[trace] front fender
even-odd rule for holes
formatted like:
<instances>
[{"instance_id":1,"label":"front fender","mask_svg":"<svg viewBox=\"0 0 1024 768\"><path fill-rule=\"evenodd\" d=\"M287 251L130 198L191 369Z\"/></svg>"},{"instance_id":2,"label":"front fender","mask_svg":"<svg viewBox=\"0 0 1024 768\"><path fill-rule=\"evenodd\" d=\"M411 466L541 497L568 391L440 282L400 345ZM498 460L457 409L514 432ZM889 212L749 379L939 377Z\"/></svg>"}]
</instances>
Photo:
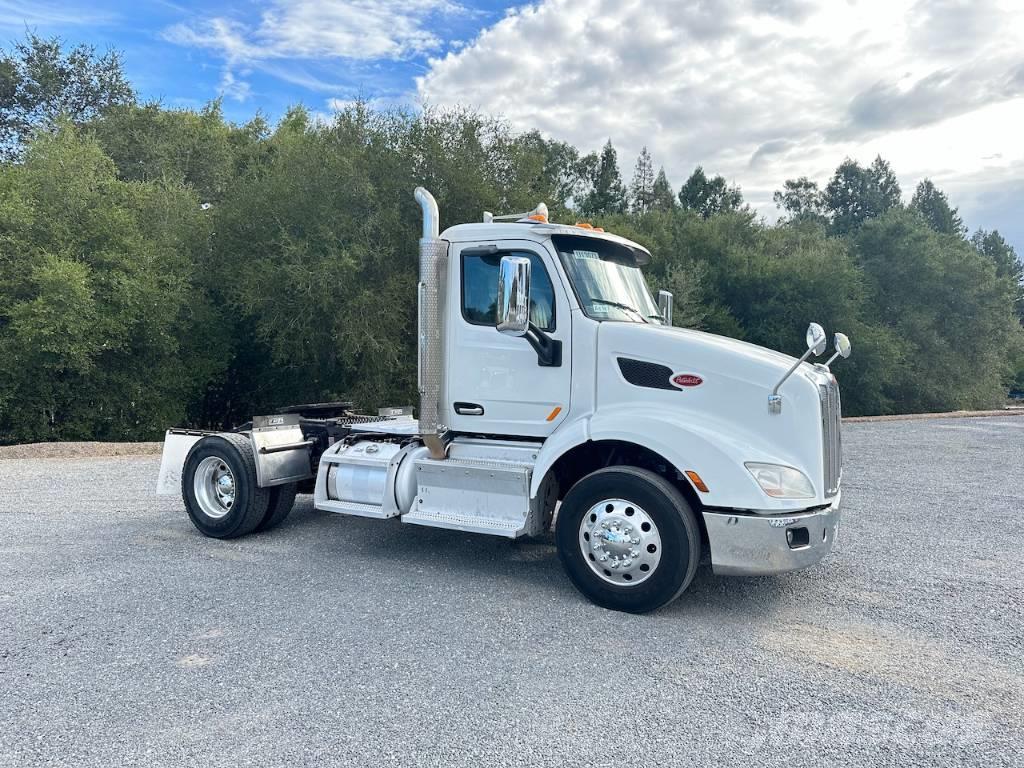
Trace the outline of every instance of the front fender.
<instances>
[{"instance_id":1,"label":"front fender","mask_svg":"<svg viewBox=\"0 0 1024 768\"><path fill-rule=\"evenodd\" d=\"M629 404L603 409L593 415L564 424L547 440L539 453L532 480L531 496L535 496L544 477L562 455L586 441L614 440L640 445L662 456L681 473L690 470L697 472L709 489L708 493L695 492L705 506L773 512L803 509L822 503L821 499L780 500L765 495L743 464L747 461L771 462L796 467L810 476L811 470L800 461L758 435L729 422L703 415L699 424L686 419L685 415L654 406Z\"/></svg>"}]
</instances>

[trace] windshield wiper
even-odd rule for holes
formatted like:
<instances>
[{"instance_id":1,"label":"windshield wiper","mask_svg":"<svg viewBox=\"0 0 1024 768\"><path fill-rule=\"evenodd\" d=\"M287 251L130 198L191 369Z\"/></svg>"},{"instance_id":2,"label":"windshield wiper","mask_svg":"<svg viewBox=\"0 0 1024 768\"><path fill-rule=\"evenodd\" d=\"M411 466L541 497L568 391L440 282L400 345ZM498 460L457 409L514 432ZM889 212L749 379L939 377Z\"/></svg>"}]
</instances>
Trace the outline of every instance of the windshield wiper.
<instances>
[{"instance_id":1,"label":"windshield wiper","mask_svg":"<svg viewBox=\"0 0 1024 768\"><path fill-rule=\"evenodd\" d=\"M644 324L649 324L650 322L639 310L629 305L614 301L597 298L591 298L592 302L613 306L623 310L631 312L637 316Z\"/></svg>"}]
</instances>

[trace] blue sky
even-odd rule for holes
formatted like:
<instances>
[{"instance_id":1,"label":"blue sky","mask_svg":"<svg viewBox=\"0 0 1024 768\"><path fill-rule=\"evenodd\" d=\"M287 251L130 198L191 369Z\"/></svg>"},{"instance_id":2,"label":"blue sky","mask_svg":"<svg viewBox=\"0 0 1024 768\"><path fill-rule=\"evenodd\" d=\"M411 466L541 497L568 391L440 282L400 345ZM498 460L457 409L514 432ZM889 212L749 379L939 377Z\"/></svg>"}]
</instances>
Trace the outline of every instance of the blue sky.
<instances>
[{"instance_id":1,"label":"blue sky","mask_svg":"<svg viewBox=\"0 0 1024 768\"><path fill-rule=\"evenodd\" d=\"M740 185L747 201L770 221L778 215L771 195L786 179L807 176L823 184L846 156L867 164L879 153L893 164L907 201L922 178L931 178L956 204L970 229L998 229L1024 254L1024 141L1024 4L1017 0L534 0L528 4L481 0L163 0L73 2L69 0L0 0L0 29L9 41L22 35L26 25L40 33L122 50L128 74L143 97L193 109L220 95L229 118L243 122L259 110L272 120L296 102L322 113L358 96L378 105L461 105L501 116L518 129L536 129L590 152L612 138L628 181L636 156L645 145L677 189L698 163Z\"/></svg>"},{"instance_id":2,"label":"blue sky","mask_svg":"<svg viewBox=\"0 0 1024 768\"><path fill-rule=\"evenodd\" d=\"M229 34L218 40L210 31L211 20L222 21L249 45L266 49L274 42L259 33L264 14L276 12L283 21L291 2L272 3L177 0L140 0L134 3L109 0L81 3L52 0L0 0L0 26L6 41L20 37L27 26L46 36L56 34L71 42L86 42L103 49L111 46L123 52L126 70L138 91L145 99L158 99L170 106L197 107L221 95L228 117L243 122L258 109L275 119L289 106L301 102L313 110L329 112L333 101L363 97L386 103L416 102L414 78L426 72L428 59L455 49L504 16L507 3L485 0L455 4L432 1L407 3L418 18L418 25L397 37L396 46L370 45L366 56L331 56L331 39L307 53L294 44L262 59L247 55L232 65ZM317 11L330 3L308 3L313 24ZM300 18L294 36L307 38L309 31L300 26L307 21Z\"/></svg>"}]
</instances>

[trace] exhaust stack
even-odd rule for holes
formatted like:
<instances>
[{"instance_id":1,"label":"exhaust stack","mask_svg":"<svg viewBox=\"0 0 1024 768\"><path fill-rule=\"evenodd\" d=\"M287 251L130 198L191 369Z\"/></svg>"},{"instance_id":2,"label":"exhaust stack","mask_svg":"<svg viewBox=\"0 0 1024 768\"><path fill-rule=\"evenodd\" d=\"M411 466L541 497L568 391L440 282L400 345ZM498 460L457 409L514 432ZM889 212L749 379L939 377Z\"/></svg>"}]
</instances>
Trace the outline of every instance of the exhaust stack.
<instances>
[{"instance_id":1,"label":"exhaust stack","mask_svg":"<svg viewBox=\"0 0 1024 768\"><path fill-rule=\"evenodd\" d=\"M423 216L423 229L419 244L418 323L418 388L420 396L419 421L420 433L433 459L446 459L446 454L443 436L446 431L441 404L444 370L443 325L443 304L448 255L447 243L439 238L439 216L437 203L431 193L422 187L417 187L413 195L421 207Z\"/></svg>"}]
</instances>

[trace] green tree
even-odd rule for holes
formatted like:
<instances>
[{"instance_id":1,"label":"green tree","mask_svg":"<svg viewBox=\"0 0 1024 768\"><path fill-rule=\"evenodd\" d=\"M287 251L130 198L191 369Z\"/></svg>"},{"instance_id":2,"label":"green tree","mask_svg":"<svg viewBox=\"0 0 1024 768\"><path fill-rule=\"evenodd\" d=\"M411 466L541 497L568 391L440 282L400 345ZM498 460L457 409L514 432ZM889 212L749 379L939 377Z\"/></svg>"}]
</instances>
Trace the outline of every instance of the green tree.
<instances>
[{"instance_id":1,"label":"green tree","mask_svg":"<svg viewBox=\"0 0 1024 768\"><path fill-rule=\"evenodd\" d=\"M1014 304L1016 313L1024 325L1024 265L1016 253L1015 249L995 230L988 232L979 228L971 238L971 242L977 251L992 261L995 266L997 276L1009 280L1014 289Z\"/></svg>"},{"instance_id":2,"label":"green tree","mask_svg":"<svg viewBox=\"0 0 1024 768\"><path fill-rule=\"evenodd\" d=\"M203 202L217 203L246 164L246 156L269 131L260 117L241 127L231 126L224 119L219 101L214 101L199 111L166 109L156 103L113 107L89 126L106 153L114 160L120 178L133 181L165 180L182 183L195 190Z\"/></svg>"},{"instance_id":3,"label":"green tree","mask_svg":"<svg viewBox=\"0 0 1024 768\"><path fill-rule=\"evenodd\" d=\"M581 211L588 216L605 216L626 212L628 205L627 192L622 180L617 161L617 153L609 139L599 155L592 155L584 160L589 171L590 189L583 197L580 204Z\"/></svg>"},{"instance_id":4,"label":"green tree","mask_svg":"<svg viewBox=\"0 0 1024 768\"><path fill-rule=\"evenodd\" d=\"M900 372L887 389L894 407L903 412L983 408L1000 404L1005 397L1011 361L1020 348L1021 328L1012 310L1013 286L1009 279L998 276L994 263L966 242L938 235L913 213L895 210L864 224L853 240L854 251L867 279L869 303L878 320L897 333L904 351L897 363Z\"/></svg>"},{"instance_id":5,"label":"green tree","mask_svg":"<svg viewBox=\"0 0 1024 768\"><path fill-rule=\"evenodd\" d=\"M30 31L23 40L16 42L12 50L0 52L0 157L11 159L19 157L25 143L35 131L52 129L61 116L79 124L91 120L115 106L132 103L135 97L133 90L124 76L120 54L112 50L100 55L92 46L78 45L65 52L60 38L43 38Z\"/></svg>"},{"instance_id":6,"label":"green tree","mask_svg":"<svg viewBox=\"0 0 1024 768\"><path fill-rule=\"evenodd\" d=\"M705 219L719 213L740 210L743 206L743 200L740 188L734 185L729 185L720 174L709 179L701 166L697 167L680 189L678 196L682 208L696 213Z\"/></svg>"},{"instance_id":7,"label":"green tree","mask_svg":"<svg viewBox=\"0 0 1024 768\"><path fill-rule=\"evenodd\" d=\"M651 206L653 210L662 211L671 211L675 209L676 205L676 198L672 188L666 176L663 166L659 171L652 187L652 199Z\"/></svg>"},{"instance_id":8,"label":"green tree","mask_svg":"<svg viewBox=\"0 0 1024 768\"><path fill-rule=\"evenodd\" d=\"M824 196L817 183L804 176L797 179L785 180L783 191L774 191L773 200L778 208L782 209L787 215L788 220L794 222L807 221L826 222Z\"/></svg>"},{"instance_id":9,"label":"green tree","mask_svg":"<svg viewBox=\"0 0 1024 768\"><path fill-rule=\"evenodd\" d=\"M3 255L0 259L0 441L71 439L150 438L167 425L182 421L204 387L223 364L224 339L217 332L216 314L195 278L194 265L205 241L206 225L194 194L177 185L125 183L116 179L114 167L95 141L84 137L68 122L31 144L23 163L0 167L0 225Z\"/></svg>"},{"instance_id":10,"label":"green tree","mask_svg":"<svg viewBox=\"0 0 1024 768\"><path fill-rule=\"evenodd\" d=\"M832 233L841 235L853 232L865 222L901 205L901 191L897 180L888 162L878 156L869 167L865 168L849 158L841 163L824 191L824 205L831 218Z\"/></svg>"},{"instance_id":11,"label":"green tree","mask_svg":"<svg viewBox=\"0 0 1024 768\"><path fill-rule=\"evenodd\" d=\"M655 179L651 157L645 145L636 162L630 189L631 212L635 215L642 215L651 210L654 200L654 187Z\"/></svg>"},{"instance_id":12,"label":"green tree","mask_svg":"<svg viewBox=\"0 0 1024 768\"><path fill-rule=\"evenodd\" d=\"M917 214L935 231L942 234L964 238L966 232L966 228L955 207L951 206L947 197L942 191L937 188L931 180L926 178L918 184L910 204L909 209Z\"/></svg>"}]
</instances>

